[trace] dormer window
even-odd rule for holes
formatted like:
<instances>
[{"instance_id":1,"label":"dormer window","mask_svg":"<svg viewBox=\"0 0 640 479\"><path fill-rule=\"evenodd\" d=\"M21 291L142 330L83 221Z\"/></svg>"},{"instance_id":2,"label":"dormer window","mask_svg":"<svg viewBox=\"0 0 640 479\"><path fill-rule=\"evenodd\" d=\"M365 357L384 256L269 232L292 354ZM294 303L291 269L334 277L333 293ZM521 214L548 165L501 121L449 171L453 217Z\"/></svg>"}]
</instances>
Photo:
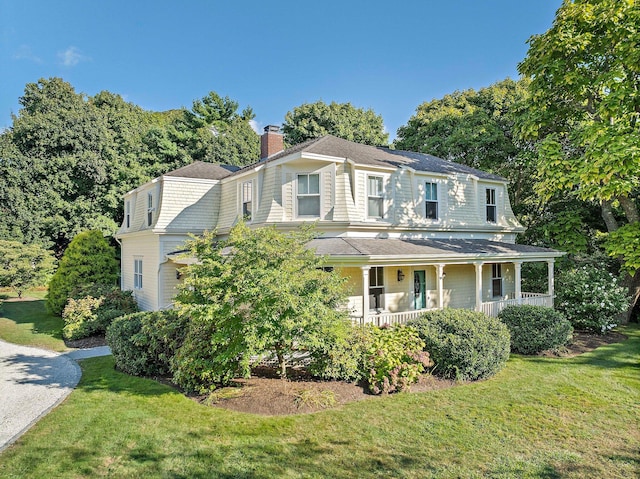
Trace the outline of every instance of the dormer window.
<instances>
[{"instance_id":1,"label":"dormer window","mask_svg":"<svg viewBox=\"0 0 640 479\"><path fill-rule=\"evenodd\" d=\"M497 216L496 209L496 190L493 188L486 188L486 221L492 223L496 223Z\"/></svg>"},{"instance_id":2,"label":"dormer window","mask_svg":"<svg viewBox=\"0 0 640 479\"><path fill-rule=\"evenodd\" d=\"M130 228L131 210L131 203L130 201L126 201L125 212L125 220L126 228Z\"/></svg>"},{"instance_id":3,"label":"dormer window","mask_svg":"<svg viewBox=\"0 0 640 479\"><path fill-rule=\"evenodd\" d=\"M438 220L438 198L437 183L426 182L425 185L425 209L426 207L425 215L427 219Z\"/></svg>"},{"instance_id":4,"label":"dormer window","mask_svg":"<svg viewBox=\"0 0 640 479\"><path fill-rule=\"evenodd\" d=\"M242 184L242 215L246 221L252 221L252 215L252 181L248 181L243 183Z\"/></svg>"},{"instance_id":5,"label":"dormer window","mask_svg":"<svg viewBox=\"0 0 640 479\"><path fill-rule=\"evenodd\" d=\"M153 213L154 209L153 202L153 195L152 193L148 193L148 198L147 219L147 225L151 227L153 220Z\"/></svg>"},{"instance_id":6,"label":"dormer window","mask_svg":"<svg viewBox=\"0 0 640 479\"><path fill-rule=\"evenodd\" d=\"M367 183L367 216L370 218L383 218L384 214L383 205L384 207L383 184L383 178L379 176L368 176Z\"/></svg>"},{"instance_id":7,"label":"dormer window","mask_svg":"<svg viewBox=\"0 0 640 479\"><path fill-rule=\"evenodd\" d=\"M298 216L319 217L320 215L320 201L319 174L299 174L297 177L297 208Z\"/></svg>"}]
</instances>

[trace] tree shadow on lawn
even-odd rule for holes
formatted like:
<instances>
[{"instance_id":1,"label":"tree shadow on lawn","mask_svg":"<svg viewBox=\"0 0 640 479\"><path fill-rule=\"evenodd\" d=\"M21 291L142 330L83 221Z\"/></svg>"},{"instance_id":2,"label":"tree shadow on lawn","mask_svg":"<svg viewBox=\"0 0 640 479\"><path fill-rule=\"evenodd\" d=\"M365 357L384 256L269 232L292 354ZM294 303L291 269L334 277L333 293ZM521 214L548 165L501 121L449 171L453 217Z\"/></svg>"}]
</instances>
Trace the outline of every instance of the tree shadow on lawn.
<instances>
[{"instance_id":1,"label":"tree shadow on lawn","mask_svg":"<svg viewBox=\"0 0 640 479\"><path fill-rule=\"evenodd\" d=\"M24 299L16 300L4 302L0 311L0 317L5 318L18 324L33 324L33 333L48 335L56 339L62 339L62 329L64 322L62 318L53 315L47 312L44 300L28 299Z\"/></svg>"}]
</instances>

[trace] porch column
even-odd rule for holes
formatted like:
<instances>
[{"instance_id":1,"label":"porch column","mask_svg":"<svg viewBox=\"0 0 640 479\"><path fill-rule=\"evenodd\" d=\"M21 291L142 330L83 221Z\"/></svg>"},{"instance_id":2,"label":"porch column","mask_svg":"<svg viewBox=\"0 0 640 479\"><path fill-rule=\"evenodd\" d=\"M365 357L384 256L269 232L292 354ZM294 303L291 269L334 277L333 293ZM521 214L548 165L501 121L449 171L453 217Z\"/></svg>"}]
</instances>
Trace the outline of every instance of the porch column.
<instances>
[{"instance_id":1,"label":"porch column","mask_svg":"<svg viewBox=\"0 0 640 479\"><path fill-rule=\"evenodd\" d=\"M554 259L549 259L551 260L547 260L548 270L548 293L550 297L551 307L553 307L554 299Z\"/></svg>"},{"instance_id":2,"label":"porch column","mask_svg":"<svg viewBox=\"0 0 640 479\"><path fill-rule=\"evenodd\" d=\"M444 264L437 264L436 267L437 283L438 301L438 305L439 309L444 309L444 296L443 292L444 288Z\"/></svg>"},{"instance_id":3,"label":"porch column","mask_svg":"<svg viewBox=\"0 0 640 479\"><path fill-rule=\"evenodd\" d=\"M476 311L482 311L482 270L483 262L474 262L476 277L476 292L475 307Z\"/></svg>"},{"instance_id":4,"label":"porch column","mask_svg":"<svg viewBox=\"0 0 640 479\"><path fill-rule=\"evenodd\" d=\"M515 298L518 302L518 304L522 304L521 278L521 271L522 261L514 261L515 275Z\"/></svg>"},{"instance_id":5,"label":"porch column","mask_svg":"<svg viewBox=\"0 0 640 479\"><path fill-rule=\"evenodd\" d=\"M362 266L363 290L362 304L362 308L363 324L366 324L368 320L369 306L369 278L370 266Z\"/></svg>"}]
</instances>

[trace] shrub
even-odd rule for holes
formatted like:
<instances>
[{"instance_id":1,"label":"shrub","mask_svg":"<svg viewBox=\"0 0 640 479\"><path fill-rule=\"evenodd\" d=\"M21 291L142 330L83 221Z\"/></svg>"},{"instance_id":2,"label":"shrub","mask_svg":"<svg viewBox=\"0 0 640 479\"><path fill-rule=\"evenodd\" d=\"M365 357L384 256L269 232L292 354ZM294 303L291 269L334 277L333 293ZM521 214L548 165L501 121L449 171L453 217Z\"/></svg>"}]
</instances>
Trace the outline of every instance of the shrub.
<instances>
[{"instance_id":1,"label":"shrub","mask_svg":"<svg viewBox=\"0 0 640 479\"><path fill-rule=\"evenodd\" d=\"M49 283L46 304L48 311L60 316L72 292L77 288L96 283L114 285L119 275L119 268L114 249L107 241L99 231L89 231L77 234L69 245L59 263L58 268Z\"/></svg>"},{"instance_id":2,"label":"shrub","mask_svg":"<svg viewBox=\"0 0 640 479\"><path fill-rule=\"evenodd\" d=\"M365 353L365 370L369 389L376 394L407 390L411 384L415 383L426 366L431 365L428 353L424 351L425 344L414 328L405 326L389 328L371 328L371 340L367 345L367 349Z\"/></svg>"},{"instance_id":3,"label":"shrub","mask_svg":"<svg viewBox=\"0 0 640 479\"><path fill-rule=\"evenodd\" d=\"M535 354L548 349L555 349L565 345L572 339L573 328L570 322L564 318L562 313L551 308L541 306L524 305L520 306L508 306L499 313L498 318L508 327L511 338L511 352L525 354Z\"/></svg>"},{"instance_id":4,"label":"shrub","mask_svg":"<svg viewBox=\"0 0 640 479\"><path fill-rule=\"evenodd\" d=\"M87 337L92 335L105 333L108 326L114 318L139 311L131 291L122 291L117 287L101 285L95 285L75 292L75 296L86 295L69 299L63 311L62 316L65 322L63 333L64 338L73 340Z\"/></svg>"},{"instance_id":5,"label":"shrub","mask_svg":"<svg viewBox=\"0 0 640 479\"><path fill-rule=\"evenodd\" d=\"M628 291L623 287L619 285L617 279L610 273L603 269L590 265L586 265L560 273L558 278L556 292L556 308L563 313L576 330L582 330L603 334L617 326L617 316L626 311L629 302Z\"/></svg>"},{"instance_id":6,"label":"shrub","mask_svg":"<svg viewBox=\"0 0 640 479\"><path fill-rule=\"evenodd\" d=\"M183 343L187 327L188 319L179 317L176 311L171 310L152 312L140 312L117 318L107 329L106 339L112 351L117 369L129 374L141 376L168 376L171 370L170 364L177 350Z\"/></svg>"},{"instance_id":7,"label":"shrub","mask_svg":"<svg viewBox=\"0 0 640 479\"><path fill-rule=\"evenodd\" d=\"M309 372L313 375L323 379L352 381L356 382L365 378L365 354L372 340L372 328L354 326L347 329L347 335L337 337L332 341L327 341L311 350L310 353L311 361L308 367Z\"/></svg>"},{"instance_id":8,"label":"shrub","mask_svg":"<svg viewBox=\"0 0 640 479\"><path fill-rule=\"evenodd\" d=\"M422 317L408 323L418 330L419 335L425 341L425 347L435 364L434 373L442 377L463 380L474 380L487 378L498 372L505 364L509 356L510 338L508 329L501 321L479 312L460 309L446 309L426 312Z\"/></svg>"}]
</instances>

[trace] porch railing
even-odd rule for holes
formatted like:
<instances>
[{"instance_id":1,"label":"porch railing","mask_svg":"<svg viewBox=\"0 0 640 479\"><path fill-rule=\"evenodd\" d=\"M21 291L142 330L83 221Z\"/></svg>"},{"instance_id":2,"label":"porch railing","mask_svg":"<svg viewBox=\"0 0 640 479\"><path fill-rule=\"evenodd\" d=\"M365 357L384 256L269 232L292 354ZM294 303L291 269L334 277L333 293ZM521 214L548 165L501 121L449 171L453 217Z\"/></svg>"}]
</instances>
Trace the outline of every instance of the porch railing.
<instances>
[{"instance_id":1,"label":"porch railing","mask_svg":"<svg viewBox=\"0 0 640 479\"><path fill-rule=\"evenodd\" d=\"M482 312L490 316L497 316L501 310L510 305L535 305L540 306L553 307L553 299L551 295L540 293L523 293L520 300L513 299L489 302L482 303ZM424 312L438 308L426 309L393 313L389 312L370 312L367 318L367 322L377 326L404 324L411 320L420 317ZM351 316L352 321L357 324L363 324L363 316Z\"/></svg>"},{"instance_id":2,"label":"porch railing","mask_svg":"<svg viewBox=\"0 0 640 479\"><path fill-rule=\"evenodd\" d=\"M497 301L487 302L482 303L482 311L489 316L497 316L501 310L510 305L533 305L538 306L553 307L553 299L550 295L542 293L524 293L523 291L521 299L513 299Z\"/></svg>"}]
</instances>

